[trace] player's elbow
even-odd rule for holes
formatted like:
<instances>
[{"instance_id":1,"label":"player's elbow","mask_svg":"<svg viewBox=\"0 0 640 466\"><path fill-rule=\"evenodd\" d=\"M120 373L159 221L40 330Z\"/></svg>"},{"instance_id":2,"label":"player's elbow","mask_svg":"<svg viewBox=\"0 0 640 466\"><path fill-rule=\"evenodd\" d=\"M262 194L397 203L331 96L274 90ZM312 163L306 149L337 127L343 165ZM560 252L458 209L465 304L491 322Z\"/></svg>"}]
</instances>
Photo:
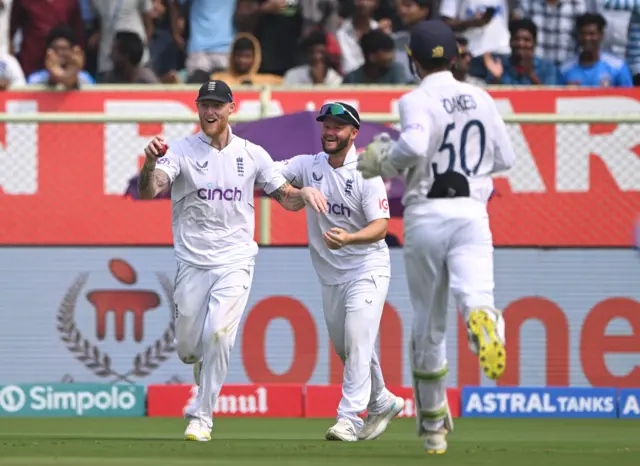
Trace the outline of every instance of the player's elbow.
<instances>
[{"instance_id":1,"label":"player's elbow","mask_svg":"<svg viewBox=\"0 0 640 466\"><path fill-rule=\"evenodd\" d=\"M374 241L384 240L387 235L388 231L388 219L377 219L373 222L376 227Z\"/></svg>"}]
</instances>

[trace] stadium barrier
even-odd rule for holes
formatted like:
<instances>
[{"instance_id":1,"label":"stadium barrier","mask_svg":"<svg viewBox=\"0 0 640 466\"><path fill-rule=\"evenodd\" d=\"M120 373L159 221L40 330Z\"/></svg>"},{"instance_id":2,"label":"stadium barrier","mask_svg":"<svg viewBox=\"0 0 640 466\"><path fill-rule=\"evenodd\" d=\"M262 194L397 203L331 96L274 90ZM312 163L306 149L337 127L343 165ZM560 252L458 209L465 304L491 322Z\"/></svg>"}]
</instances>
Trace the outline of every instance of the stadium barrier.
<instances>
[{"instance_id":1,"label":"stadium barrier","mask_svg":"<svg viewBox=\"0 0 640 466\"><path fill-rule=\"evenodd\" d=\"M191 134L197 129L196 114L141 114L80 112L66 113L28 111L28 106L19 112L0 114L0 129L4 130L5 152L0 152L0 191L11 196L0 196L0 208L9 227L0 230L0 244L137 245L171 245L170 218L163 203L145 204L132 202L122 196L140 169L142 149L156 132L163 132L170 140ZM571 247L616 247L633 245L632 231L640 203L640 160L634 150L640 142L640 133L635 130L640 121L639 114L608 115L604 114L564 115L545 113L504 114L518 159L514 170L496 177L496 200L489 206L496 246ZM256 240L262 245L306 245L306 228L303 216L282 210L271 198L256 196ZM363 121L397 123L397 114L362 112ZM400 219L392 219L389 231L402 244L402 224ZM251 121L257 117L238 115L234 121ZM37 224L46 224L47 228L33 229Z\"/></svg>"},{"instance_id":2,"label":"stadium barrier","mask_svg":"<svg viewBox=\"0 0 640 466\"><path fill-rule=\"evenodd\" d=\"M185 409L197 394L197 385L152 385L58 384L20 384L0 386L0 417L183 417ZM453 417L510 418L609 418L640 419L640 389L543 387L466 387L446 389ZM255 384L251 385L224 385L212 414L217 417L312 418L334 418L341 393L341 385ZM388 387L397 395L405 399L405 407L399 417L416 417L412 387Z\"/></svg>"}]
</instances>

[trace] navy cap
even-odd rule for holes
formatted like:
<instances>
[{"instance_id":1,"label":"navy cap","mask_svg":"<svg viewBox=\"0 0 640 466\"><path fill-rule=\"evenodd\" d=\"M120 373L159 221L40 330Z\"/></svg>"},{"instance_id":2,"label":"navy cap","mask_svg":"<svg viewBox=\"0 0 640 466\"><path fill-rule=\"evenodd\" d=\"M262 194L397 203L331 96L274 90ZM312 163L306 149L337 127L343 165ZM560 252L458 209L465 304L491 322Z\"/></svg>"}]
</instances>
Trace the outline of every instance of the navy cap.
<instances>
[{"instance_id":1,"label":"navy cap","mask_svg":"<svg viewBox=\"0 0 640 466\"><path fill-rule=\"evenodd\" d=\"M337 119L353 126L358 130L360 127L360 117L356 109L352 106L342 102L335 102L331 103L328 103L322 106L318 115L315 121L323 122L325 118L330 117Z\"/></svg>"},{"instance_id":2,"label":"navy cap","mask_svg":"<svg viewBox=\"0 0 640 466\"><path fill-rule=\"evenodd\" d=\"M212 80L204 83L200 88L196 102L208 100L224 103L228 103L233 102L233 97L231 89L224 81L218 80Z\"/></svg>"},{"instance_id":3,"label":"navy cap","mask_svg":"<svg viewBox=\"0 0 640 466\"><path fill-rule=\"evenodd\" d=\"M454 32L448 24L441 20L427 20L419 23L411 30L408 54L421 63L425 63L435 59L442 59L449 60L458 56L458 46Z\"/></svg>"}]
</instances>

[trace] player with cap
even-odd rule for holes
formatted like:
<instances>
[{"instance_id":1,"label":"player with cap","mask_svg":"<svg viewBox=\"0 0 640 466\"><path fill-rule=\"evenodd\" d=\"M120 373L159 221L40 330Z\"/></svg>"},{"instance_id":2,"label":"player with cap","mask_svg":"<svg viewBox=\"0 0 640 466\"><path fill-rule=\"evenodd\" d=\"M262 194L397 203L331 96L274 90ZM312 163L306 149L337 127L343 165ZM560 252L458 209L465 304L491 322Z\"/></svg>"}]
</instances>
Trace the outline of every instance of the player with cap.
<instances>
[{"instance_id":1,"label":"player with cap","mask_svg":"<svg viewBox=\"0 0 640 466\"><path fill-rule=\"evenodd\" d=\"M337 423L327 431L325 438L329 440L350 441L375 439L383 433L391 419L400 413L404 406L404 398L397 397L386 389L375 346L390 279L390 262L389 251L384 239L387 232L389 213L386 189L380 176L366 181L356 169L357 156L354 142L360 129L360 116L354 107L335 101L322 106L317 121L321 122L323 151L315 155L299 155L279 164L283 174L296 188L315 187L328 199L328 212L325 214L307 208L307 223L309 247L311 259L322 288L323 311L330 339L336 352L344 363L342 398L337 409ZM366 423L358 416L368 409Z\"/></svg>"},{"instance_id":2,"label":"player with cap","mask_svg":"<svg viewBox=\"0 0 640 466\"><path fill-rule=\"evenodd\" d=\"M138 189L142 199L151 199L171 185L174 248L177 261L174 296L175 306L175 337L178 356L185 364L194 364L194 374L198 390L197 396L184 412L189 422L184 435L186 440L207 441L211 439L212 417L215 403L227 374L230 354L249 295L258 247L254 240L254 184L258 186L288 210L301 210L307 205L319 212L327 212L326 199L315 188L300 189L292 187L280 173L270 156L263 148L233 134L227 121L235 108L231 89L223 81L208 81L202 85L196 100L201 131L167 145L162 136L156 136L145 149L146 160L139 176Z\"/></svg>"},{"instance_id":3,"label":"player with cap","mask_svg":"<svg viewBox=\"0 0 640 466\"><path fill-rule=\"evenodd\" d=\"M399 106L401 133L399 140L394 144L386 134L379 135L359 158L358 168L366 178L382 175L385 179L406 173L406 189L403 197L404 213L404 259L414 314L411 343L411 358L419 434L425 434L425 449L430 453L443 453L447 450L446 434L454 429L445 392L447 368L445 331L447 322L448 294L450 289L468 327L469 346L479 357L481 366L488 378L497 379L503 374L506 364L504 321L494 302L493 245L486 204L493 190L492 174L509 169L515 161L515 155L504 123L493 100L485 90L456 80L450 70L458 54L454 33L445 22L430 20L418 24L411 32L409 54L421 82L417 88L400 99Z\"/></svg>"}]
</instances>

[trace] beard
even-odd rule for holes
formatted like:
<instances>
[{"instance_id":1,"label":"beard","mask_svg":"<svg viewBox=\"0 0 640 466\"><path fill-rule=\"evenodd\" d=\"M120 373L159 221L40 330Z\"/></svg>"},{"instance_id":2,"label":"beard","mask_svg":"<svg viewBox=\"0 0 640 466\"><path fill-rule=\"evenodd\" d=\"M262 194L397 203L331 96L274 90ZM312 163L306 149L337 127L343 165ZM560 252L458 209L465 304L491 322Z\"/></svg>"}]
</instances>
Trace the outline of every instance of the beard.
<instances>
[{"instance_id":1,"label":"beard","mask_svg":"<svg viewBox=\"0 0 640 466\"><path fill-rule=\"evenodd\" d=\"M208 123L205 118L200 120L200 125L203 132L209 137L216 137L222 134L226 128L228 123L228 119L220 116L217 120L213 125Z\"/></svg>"},{"instance_id":2,"label":"beard","mask_svg":"<svg viewBox=\"0 0 640 466\"><path fill-rule=\"evenodd\" d=\"M330 155L336 154L345 149L349 143L349 139L343 139L345 140L337 139L336 141L332 141L328 144L335 144L335 148L329 149L327 147L328 142L322 139L322 144L324 152Z\"/></svg>"}]
</instances>

